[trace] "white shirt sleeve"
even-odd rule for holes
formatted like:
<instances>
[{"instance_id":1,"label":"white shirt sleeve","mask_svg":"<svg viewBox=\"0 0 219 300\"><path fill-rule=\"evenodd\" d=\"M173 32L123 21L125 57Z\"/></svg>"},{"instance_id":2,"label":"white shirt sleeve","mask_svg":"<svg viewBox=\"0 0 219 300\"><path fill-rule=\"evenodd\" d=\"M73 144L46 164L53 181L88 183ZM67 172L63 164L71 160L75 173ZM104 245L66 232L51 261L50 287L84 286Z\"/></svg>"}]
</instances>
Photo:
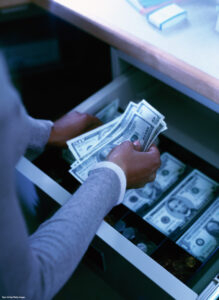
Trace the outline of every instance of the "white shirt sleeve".
<instances>
[{"instance_id":1,"label":"white shirt sleeve","mask_svg":"<svg viewBox=\"0 0 219 300\"><path fill-rule=\"evenodd\" d=\"M126 189L126 187L127 183L125 174L121 167L120 167L116 164L112 162L107 161L103 161L96 164L92 169L93 170L100 168L109 168L115 172L119 178L120 182L120 186L121 186L119 198L116 204L117 205L121 204L123 201Z\"/></svg>"}]
</instances>

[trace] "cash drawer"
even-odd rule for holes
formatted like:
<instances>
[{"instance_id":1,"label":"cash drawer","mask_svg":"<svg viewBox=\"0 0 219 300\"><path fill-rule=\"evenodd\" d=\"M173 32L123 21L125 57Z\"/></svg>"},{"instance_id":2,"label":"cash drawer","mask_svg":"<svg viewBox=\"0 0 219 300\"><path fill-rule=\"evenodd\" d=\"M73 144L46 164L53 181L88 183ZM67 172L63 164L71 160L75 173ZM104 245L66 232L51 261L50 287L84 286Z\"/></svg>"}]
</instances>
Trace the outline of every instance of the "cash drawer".
<instances>
[{"instance_id":1,"label":"cash drawer","mask_svg":"<svg viewBox=\"0 0 219 300\"><path fill-rule=\"evenodd\" d=\"M219 270L218 249L203 263L177 245L176 240L169 238L143 219L140 214L135 213L122 203L110 212L102 223L91 246L102 255L104 269L96 269L101 275L124 295L126 299L163 299L208 299L206 295L210 295L211 291L216 289L218 282L217 274ZM130 100L137 102L144 98L165 115L168 129L160 138L160 147L161 153L168 152L185 164L187 168L183 178L189 174L193 169L197 169L214 181L218 180L217 168L219 167L219 162L217 158L219 147L219 141L216 140L213 128L217 122L217 114L204 107L140 71L131 68L125 73L115 79L109 84L73 109L82 112L87 112L93 114L116 98L120 99L120 108L124 110ZM62 153L55 150L48 150L33 163L24 158L20 160L17 166L18 171L27 177L55 201L62 206L79 184L68 172L69 164L62 158ZM137 246L136 237L131 239L133 227L138 232L139 236L146 236L150 242L149 252ZM125 225L130 230L123 231L120 227Z\"/></svg>"}]
</instances>

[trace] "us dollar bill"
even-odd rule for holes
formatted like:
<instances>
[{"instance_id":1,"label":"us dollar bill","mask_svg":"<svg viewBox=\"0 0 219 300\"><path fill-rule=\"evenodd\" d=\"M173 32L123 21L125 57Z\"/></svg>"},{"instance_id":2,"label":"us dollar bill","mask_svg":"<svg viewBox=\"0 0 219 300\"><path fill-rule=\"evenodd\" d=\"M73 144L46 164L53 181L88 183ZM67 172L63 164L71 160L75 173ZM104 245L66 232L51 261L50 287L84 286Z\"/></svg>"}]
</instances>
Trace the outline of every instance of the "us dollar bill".
<instances>
[{"instance_id":1,"label":"us dollar bill","mask_svg":"<svg viewBox=\"0 0 219 300\"><path fill-rule=\"evenodd\" d=\"M153 130L148 140L151 141L152 137L156 138L159 133L166 129L165 123L163 120L164 116L160 113L148 103L144 99L137 105L136 103L130 102L122 116L113 121L94 130L84 134L67 142L69 148L77 160L82 160L89 156L97 150L104 146L106 144L110 142L112 138L126 128L129 121L135 113L139 114L145 119L152 124L155 125ZM144 152L147 148L148 143L144 143L143 148Z\"/></svg>"},{"instance_id":2,"label":"us dollar bill","mask_svg":"<svg viewBox=\"0 0 219 300\"><path fill-rule=\"evenodd\" d=\"M113 120L117 117L121 115L122 114L118 112L119 106L119 100L118 98L112 101L97 113L96 114L95 116L105 124Z\"/></svg>"},{"instance_id":3,"label":"us dollar bill","mask_svg":"<svg viewBox=\"0 0 219 300\"><path fill-rule=\"evenodd\" d=\"M176 243L183 248L192 255L201 261L205 261L214 250L218 247L219 243L219 196L210 207L206 211L182 236Z\"/></svg>"},{"instance_id":4,"label":"us dollar bill","mask_svg":"<svg viewBox=\"0 0 219 300\"><path fill-rule=\"evenodd\" d=\"M127 191L124 198L123 204L133 211L135 212L144 206L148 210L167 190L177 182L179 178L185 171L186 165L180 161L170 154L166 152L161 155L161 165L157 172L156 178L154 182L148 183L142 188L136 189L132 189Z\"/></svg>"},{"instance_id":5,"label":"us dollar bill","mask_svg":"<svg viewBox=\"0 0 219 300\"><path fill-rule=\"evenodd\" d=\"M77 160L82 160L87 157L93 152L95 152L97 148L110 141L113 136L114 135L122 130L127 124L127 123L135 112L137 107L136 103L130 102L126 110L122 116L118 117L114 120L89 132L67 141L67 145Z\"/></svg>"},{"instance_id":6,"label":"us dollar bill","mask_svg":"<svg viewBox=\"0 0 219 300\"><path fill-rule=\"evenodd\" d=\"M161 121L155 129L149 140L146 145L144 151L146 151L154 142L160 133L166 130L167 128L167 126L165 122L163 121L165 120L161 120Z\"/></svg>"},{"instance_id":7,"label":"us dollar bill","mask_svg":"<svg viewBox=\"0 0 219 300\"><path fill-rule=\"evenodd\" d=\"M140 114L135 113L127 123L125 127L121 131L117 131L111 138L108 143L103 144L100 148L97 147L95 152L83 161L73 169L73 167L69 172L74 176L81 182L85 181L88 176L88 174L92 167L98 162L103 161L112 149L113 148L118 145L125 141L129 140L133 142L136 140L140 141L141 145L145 145L154 129L154 125L150 123L139 115Z\"/></svg>"},{"instance_id":8,"label":"us dollar bill","mask_svg":"<svg viewBox=\"0 0 219 300\"><path fill-rule=\"evenodd\" d=\"M97 148L101 148L105 144L109 144L107 143L111 142L112 137L113 137L119 134L127 128L130 121L134 114L139 115L145 120L153 126L153 128L151 132L150 131L150 136L147 136L147 141L144 138L144 141L141 145L144 152L146 149L147 143L148 142L155 131L157 127L159 127L161 132L162 130L159 125L163 122L164 116L161 114L154 108L148 103L144 100L142 100L138 105L132 102L130 102L122 117L119 122L108 134L105 138L101 140L99 144L95 147ZM95 151L95 149L92 150ZM162 127L163 129L163 124Z\"/></svg>"},{"instance_id":9,"label":"us dollar bill","mask_svg":"<svg viewBox=\"0 0 219 300\"><path fill-rule=\"evenodd\" d=\"M67 142L69 149L73 155L77 160L79 160L86 156L89 151L98 144L100 140L104 138L108 133L119 121L117 118L116 119L102 126L90 131L89 133L85 133L79 136L68 141Z\"/></svg>"},{"instance_id":10,"label":"us dollar bill","mask_svg":"<svg viewBox=\"0 0 219 300\"><path fill-rule=\"evenodd\" d=\"M139 113L142 117L146 119L155 125L156 125L149 139L145 145L144 146L143 151L146 151L151 145L160 133L167 129L167 128L166 124L164 120L164 116L153 107L147 102L143 99L139 104L137 109L137 113Z\"/></svg>"},{"instance_id":11,"label":"us dollar bill","mask_svg":"<svg viewBox=\"0 0 219 300\"><path fill-rule=\"evenodd\" d=\"M155 125L158 125L164 118L164 116L147 102L143 99L138 105L137 109L137 113L141 115L142 117L150 122Z\"/></svg>"},{"instance_id":12,"label":"us dollar bill","mask_svg":"<svg viewBox=\"0 0 219 300\"><path fill-rule=\"evenodd\" d=\"M216 191L218 188L219 184L202 173L197 170L193 170L177 187L160 202L150 211L143 217L146 221L163 233L167 236L180 233L183 229L204 207L210 203L215 196Z\"/></svg>"}]
</instances>

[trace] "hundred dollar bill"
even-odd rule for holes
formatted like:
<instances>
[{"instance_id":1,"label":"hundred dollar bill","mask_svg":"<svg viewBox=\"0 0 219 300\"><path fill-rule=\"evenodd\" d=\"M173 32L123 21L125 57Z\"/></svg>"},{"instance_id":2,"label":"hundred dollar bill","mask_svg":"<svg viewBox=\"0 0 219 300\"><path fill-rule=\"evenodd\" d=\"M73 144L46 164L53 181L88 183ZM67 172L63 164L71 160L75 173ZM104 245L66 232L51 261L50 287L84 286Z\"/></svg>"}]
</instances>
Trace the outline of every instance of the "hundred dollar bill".
<instances>
[{"instance_id":1,"label":"hundred dollar bill","mask_svg":"<svg viewBox=\"0 0 219 300\"><path fill-rule=\"evenodd\" d=\"M135 212L139 209L144 206L145 210L149 209L170 187L173 186L185 170L186 165L177 159L169 153L163 153L161 156L161 165L157 172L156 178L154 182L148 183L142 188L129 190L126 192L123 204Z\"/></svg>"},{"instance_id":2,"label":"hundred dollar bill","mask_svg":"<svg viewBox=\"0 0 219 300\"><path fill-rule=\"evenodd\" d=\"M182 236L176 243L183 248L192 255L198 259L203 262L219 245L219 196L215 201L206 211Z\"/></svg>"},{"instance_id":3,"label":"hundred dollar bill","mask_svg":"<svg viewBox=\"0 0 219 300\"><path fill-rule=\"evenodd\" d=\"M118 134L125 126L126 128L127 123L134 113L135 113L137 106L134 102L130 102L128 106L122 116L108 123L80 136L67 141L68 146L71 151L77 160L82 160L90 155L91 153L96 151L96 149L110 141L110 140L116 133ZM109 134L110 131L110 136Z\"/></svg>"},{"instance_id":4,"label":"hundred dollar bill","mask_svg":"<svg viewBox=\"0 0 219 300\"><path fill-rule=\"evenodd\" d=\"M98 162L104 160L108 154L111 150L111 149L120 144L124 141L128 140L132 141L139 140L141 145L145 145L154 129L154 125L153 125L136 113L134 113L125 128L117 134L113 135L109 143L104 145L91 155L80 163L76 168L70 170L70 173L74 176L82 183L88 176L88 174L92 167Z\"/></svg>"},{"instance_id":5,"label":"hundred dollar bill","mask_svg":"<svg viewBox=\"0 0 219 300\"><path fill-rule=\"evenodd\" d=\"M210 203L215 196L216 191L218 188L219 184L197 170L193 170L179 185L150 211L143 218L149 223L169 237L173 233L177 235L206 205Z\"/></svg>"},{"instance_id":6,"label":"hundred dollar bill","mask_svg":"<svg viewBox=\"0 0 219 300\"><path fill-rule=\"evenodd\" d=\"M101 120L104 124L109 122L116 118L117 117L121 115L122 114L118 112L119 104L119 100L118 98L111 102L102 109L96 114L96 117Z\"/></svg>"}]
</instances>

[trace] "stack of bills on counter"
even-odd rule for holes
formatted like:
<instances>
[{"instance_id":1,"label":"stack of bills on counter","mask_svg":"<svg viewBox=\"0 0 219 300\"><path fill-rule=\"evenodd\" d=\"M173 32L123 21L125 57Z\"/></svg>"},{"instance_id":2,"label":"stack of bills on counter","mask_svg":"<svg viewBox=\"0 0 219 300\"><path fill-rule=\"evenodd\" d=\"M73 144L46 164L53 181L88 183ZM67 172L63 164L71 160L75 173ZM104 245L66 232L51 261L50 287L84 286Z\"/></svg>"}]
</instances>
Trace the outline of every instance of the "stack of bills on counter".
<instances>
[{"instance_id":1,"label":"stack of bills on counter","mask_svg":"<svg viewBox=\"0 0 219 300\"><path fill-rule=\"evenodd\" d=\"M143 151L147 151L148 149L160 133L167 129L166 124L164 120L164 116L146 101L142 100L137 104L131 101L122 115L117 116L117 110L113 113L112 102L109 106L109 110L105 107L104 109L105 113L98 113L102 120L107 120L106 115L110 109L111 113L111 121L95 129L80 136L67 141L67 144L69 148L76 160L73 163L69 172L81 183L85 181L89 172L97 162L104 160L112 149L123 142L128 140L133 142L139 139ZM117 118L113 119L113 114ZM116 108L115 102L114 104Z\"/></svg>"}]
</instances>

